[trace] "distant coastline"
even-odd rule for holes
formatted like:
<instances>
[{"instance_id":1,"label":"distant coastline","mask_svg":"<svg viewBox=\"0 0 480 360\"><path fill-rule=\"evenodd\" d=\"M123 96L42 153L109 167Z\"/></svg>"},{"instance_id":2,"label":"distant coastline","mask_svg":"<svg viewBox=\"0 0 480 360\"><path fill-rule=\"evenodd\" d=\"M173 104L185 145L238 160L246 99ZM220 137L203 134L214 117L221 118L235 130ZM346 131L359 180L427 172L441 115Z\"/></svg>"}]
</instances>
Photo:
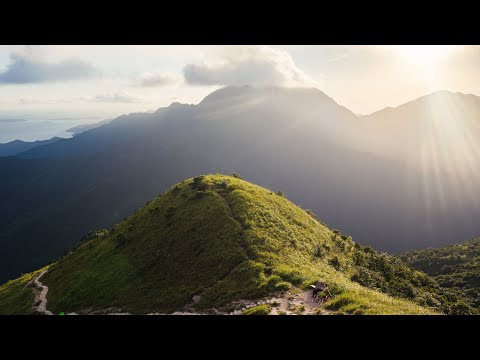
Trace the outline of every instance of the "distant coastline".
<instances>
[{"instance_id":1,"label":"distant coastline","mask_svg":"<svg viewBox=\"0 0 480 360\"><path fill-rule=\"evenodd\" d=\"M21 122L25 122L28 120L22 119L0 119L0 123L12 123Z\"/></svg>"}]
</instances>

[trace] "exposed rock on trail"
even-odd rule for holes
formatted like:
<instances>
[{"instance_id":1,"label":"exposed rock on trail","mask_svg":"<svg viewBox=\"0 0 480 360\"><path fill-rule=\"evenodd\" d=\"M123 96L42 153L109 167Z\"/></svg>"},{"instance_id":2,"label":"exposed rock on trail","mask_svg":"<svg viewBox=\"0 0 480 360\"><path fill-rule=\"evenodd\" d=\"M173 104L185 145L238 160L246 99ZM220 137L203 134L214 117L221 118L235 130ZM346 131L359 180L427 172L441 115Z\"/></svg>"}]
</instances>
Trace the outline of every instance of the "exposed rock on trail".
<instances>
[{"instance_id":1,"label":"exposed rock on trail","mask_svg":"<svg viewBox=\"0 0 480 360\"><path fill-rule=\"evenodd\" d=\"M47 301L46 296L48 292L48 287L41 283L40 279L48 270L44 270L40 275L33 280L32 285L32 289L35 295L33 309L36 311L46 315L53 315L52 311L47 310Z\"/></svg>"}]
</instances>

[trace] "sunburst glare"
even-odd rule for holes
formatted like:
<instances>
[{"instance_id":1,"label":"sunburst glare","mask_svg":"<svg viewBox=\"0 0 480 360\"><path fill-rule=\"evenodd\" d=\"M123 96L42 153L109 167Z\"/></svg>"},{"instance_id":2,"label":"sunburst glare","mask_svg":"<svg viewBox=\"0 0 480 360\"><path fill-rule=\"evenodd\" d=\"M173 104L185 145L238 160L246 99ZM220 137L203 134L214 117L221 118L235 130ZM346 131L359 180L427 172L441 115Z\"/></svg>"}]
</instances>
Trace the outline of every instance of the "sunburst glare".
<instances>
[{"instance_id":1,"label":"sunburst glare","mask_svg":"<svg viewBox=\"0 0 480 360\"><path fill-rule=\"evenodd\" d=\"M392 45L387 47L389 47L410 63L416 65L426 68L438 65L437 64L455 51L461 50L462 46L454 45Z\"/></svg>"}]
</instances>

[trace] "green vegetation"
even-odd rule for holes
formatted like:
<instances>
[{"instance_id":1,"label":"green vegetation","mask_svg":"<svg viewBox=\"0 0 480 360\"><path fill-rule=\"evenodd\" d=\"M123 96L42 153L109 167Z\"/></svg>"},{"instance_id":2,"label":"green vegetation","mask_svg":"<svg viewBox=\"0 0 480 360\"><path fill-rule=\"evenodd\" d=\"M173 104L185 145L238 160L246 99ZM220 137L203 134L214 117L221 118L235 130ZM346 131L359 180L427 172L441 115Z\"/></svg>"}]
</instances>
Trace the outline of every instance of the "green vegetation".
<instances>
[{"instance_id":1,"label":"green vegetation","mask_svg":"<svg viewBox=\"0 0 480 360\"><path fill-rule=\"evenodd\" d=\"M290 202L285 196L247 182L237 177L221 175L208 175L182 181L110 230L85 238L76 249L52 265L41 281L49 287L48 308L55 313L101 310L114 308L133 313L174 312L192 303L192 296L200 295L200 300L194 304L197 309L220 308L235 300L260 298L271 292L304 290L319 279L327 282L331 291L336 297L325 305L339 313L374 314L424 314L437 313L440 308L437 304L422 306L414 303L419 296L435 298L434 285L410 292L411 274L423 278L420 273L405 270L408 275L397 277L396 270L407 266L399 262L392 266L390 257L376 254L373 250L356 245L349 236L331 230L309 213ZM403 298L394 298L381 291ZM388 283L379 287L383 280ZM391 265L395 271L390 274ZM423 286L420 280L417 286Z\"/></svg>"},{"instance_id":2,"label":"green vegetation","mask_svg":"<svg viewBox=\"0 0 480 360\"><path fill-rule=\"evenodd\" d=\"M263 304L258 306L250 308L243 312L243 315L269 315L269 312L270 314L272 308L271 306L266 304Z\"/></svg>"},{"instance_id":3,"label":"green vegetation","mask_svg":"<svg viewBox=\"0 0 480 360\"><path fill-rule=\"evenodd\" d=\"M410 267L400 259L383 253L379 254L369 247L362 247L355 243L351 258L354 261L352 265L354 269L351 279L366 287L377 290L395 297L409 299L423 306L435 308L444 313L450 314L452 311L451 306L458 302L459 298L446 291L433 279L425 273L415 270Z\"/></svg>"},{"instance_id":4,"label":"green vegetation","mask_svg":"<svg viewBox=\"0 0 480 360\"><path fill-rule=\"evenodd\" d=\"M34 312L32 307L34 299L34 295L32 289L27 283L40 273L45 269L41 269L28 274L25 274L18 278L10 281L0 286L0 314L5 315L33 314Z\"/></svg>"},{"instance_id":5,"label":"green vegetation","mask_svg":"<svg viewBox=\"0 0 480 360\"><path fill-rule=\"evenodd\" d=\"M480 237L463 243L442 248L432 248L421 250L414 250L401 255L400 258L412 267L423 271L432 277L451 295L452 299L449 312L453 314L480 314Z\"/></svg>"},{"instance_id":6,"label":"green vegetation","mask_svg":"<svg viewBox=\"0 0 480 360\"><path fill-rule=\"evenodd\" d=\"M299 305L294 309L294 313L297 315L301 315L305 310L305 305Z\"/></svg>"}]
</instances>

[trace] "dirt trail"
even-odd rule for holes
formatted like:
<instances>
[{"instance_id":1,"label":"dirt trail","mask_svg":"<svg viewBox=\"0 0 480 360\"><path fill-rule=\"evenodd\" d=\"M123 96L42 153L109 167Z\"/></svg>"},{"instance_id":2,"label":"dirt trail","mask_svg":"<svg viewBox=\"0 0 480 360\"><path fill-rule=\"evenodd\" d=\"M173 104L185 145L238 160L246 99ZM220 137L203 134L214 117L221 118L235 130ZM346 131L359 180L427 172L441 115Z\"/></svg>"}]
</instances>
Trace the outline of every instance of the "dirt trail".
<instances>
[{"instance_id":1,"label":"dirt trail","mask_svg":"<svg viewBox=\"0 0 480 360\"><path fill-rule=\"evenodd\" d=\"M237 300L226 307L231 310L224 309L220 310L214 309L209 309L204 312L199 312L195 311L193 304L186 306L184 310L175 312L171 314L161 313L149 313L145 315L238 315L242 315L244 311L250 308L265 304L271 306L271 310L269 315L327 315L332 312L323 308L323 303L316 299L312 298L312 290L300 291L297 288L294 293L290 292L280 294L279 293L272 297L273 294L265 298L254 300ZM109 308L90 312L80 312L85 315L134 315L136 314L125 312L118 308ZM193 303L197 302L200 298L198 295L194 297ZM76 313L67 313L67 315L80 315ZM46 309L46 314L53 314Z\"/></svg>"},{"instance_id":2,"label":"dirt trail","mask_svg":"<svg viewBox=\"0 0 480 360\"><path fill-rule=\"evenodd\" d=\"M33 287L32 289L35 295L33 309L38 312L42 313L46 315L53 315L52 311L47 310L47 301L46 296L48 292L48 287L40 282L40 278L48 271L46 270L33 280Z\"/></svg>"},{"instance_id":3,"label":"dirt trail","mask_svg":"<svg viewBox=\"0 0 480 360\"><path fill-rule=\"evenodd\" d=\"M316 315L326 315L331 312L323 308L323 303L318 299L312 297L312 290L307 290L302 292L294 294L290 294L282 298L278 299L280 304L276 307L271 310L270 315ZM319 308L321 309L317 314L317 311Z\"/></svg>"}]
</instances>

